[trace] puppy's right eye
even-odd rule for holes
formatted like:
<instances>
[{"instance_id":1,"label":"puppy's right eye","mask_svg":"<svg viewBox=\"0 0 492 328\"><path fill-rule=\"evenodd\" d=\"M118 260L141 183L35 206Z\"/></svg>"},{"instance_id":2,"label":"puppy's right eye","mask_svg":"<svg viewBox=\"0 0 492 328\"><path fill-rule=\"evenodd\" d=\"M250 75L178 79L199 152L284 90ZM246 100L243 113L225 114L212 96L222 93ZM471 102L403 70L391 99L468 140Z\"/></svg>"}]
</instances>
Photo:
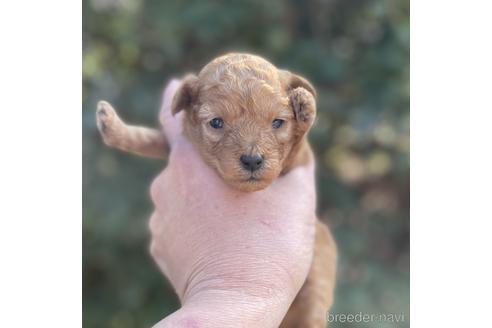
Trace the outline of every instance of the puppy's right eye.
<instances>
[{"instance_id":1,"label":"puppy's right eye","mask_svg":"<svg viewBox=\"0 0 492 328\"><path fill-rule=\"evenodd\" d=\"M224 123L223 119L219 118L213 118L209 123L213 129L219 129L223 127Z\"/></svg>"},{"instance_id":2,"label":"puppy's right eye","mask_svg":"<svg viewBox=\"0 0 492 328\"><path fill-rule=\"evenodd\" d=\"M280 119L276 119L272 121L272 126L274 129L278 129L279 128L283 125L284 121L285 120Z\"/></svg>"}]
</instances>

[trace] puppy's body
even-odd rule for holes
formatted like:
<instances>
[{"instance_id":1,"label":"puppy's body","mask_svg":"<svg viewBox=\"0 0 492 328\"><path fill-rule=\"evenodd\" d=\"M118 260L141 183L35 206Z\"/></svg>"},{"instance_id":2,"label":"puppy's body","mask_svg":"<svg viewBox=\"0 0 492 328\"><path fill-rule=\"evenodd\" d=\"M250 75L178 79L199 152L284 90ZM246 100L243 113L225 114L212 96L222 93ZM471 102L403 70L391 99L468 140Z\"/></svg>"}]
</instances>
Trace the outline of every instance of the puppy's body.
<instances>
[{"instance_id":1,"label":"puppy's body","mask_svg":"<svg viewBox=\"0 0 492 328\"><path fill-rule=\"evenodd\" d=\"M313 124L316 113L315 91L311 84L303 78L286 71L278 69L260 57L244 54L230 54L215 59L204 67L198 76L190 75L185 78L172 103L172 112L185 111L183 126L185 136L191 141L207 164L216 170L223 180L232 187L244 191L256 191L267 187L276 178L297 166L307 164L314 159L305 135ZM307 278L280 327L326 327L325 316L333 301L336 266L336 246L328 229L323 223L317 220L313 262ZM106 144L136 154L158 158L166 158L169 150L168 142L160 131L127 125L118 117L111 105L100 101L97 112L98 126Z\"/></svg>"}]
</instances>

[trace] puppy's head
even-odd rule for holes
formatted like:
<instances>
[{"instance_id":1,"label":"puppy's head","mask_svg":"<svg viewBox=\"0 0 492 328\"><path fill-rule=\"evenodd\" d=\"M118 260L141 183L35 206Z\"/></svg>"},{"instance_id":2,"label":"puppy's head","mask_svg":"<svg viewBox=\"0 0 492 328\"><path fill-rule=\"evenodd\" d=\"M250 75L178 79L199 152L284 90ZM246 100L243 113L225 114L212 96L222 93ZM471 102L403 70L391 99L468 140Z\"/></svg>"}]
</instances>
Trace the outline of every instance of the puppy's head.
<instances>
[{"instance_id":1,"label":"puppy's head","mask_svg":"<svg viewBox=\"0 0 492 328\"><path fill-rule=\"evenodd\" d=\"M188 75L173 100L172 108L173 114L185 109L184 129L186 134L195 145L206 162L219 173L225 182L237 189L245 191L253 191L265 188L279 175L285 166L294 156L303 137L312 125L316 114L315 91L312 85L303 78L287 71L278 69L265 60L257 56L242 54L230 54L215 59L204 67L198 76Z\"/></svg>"}]
</instances>

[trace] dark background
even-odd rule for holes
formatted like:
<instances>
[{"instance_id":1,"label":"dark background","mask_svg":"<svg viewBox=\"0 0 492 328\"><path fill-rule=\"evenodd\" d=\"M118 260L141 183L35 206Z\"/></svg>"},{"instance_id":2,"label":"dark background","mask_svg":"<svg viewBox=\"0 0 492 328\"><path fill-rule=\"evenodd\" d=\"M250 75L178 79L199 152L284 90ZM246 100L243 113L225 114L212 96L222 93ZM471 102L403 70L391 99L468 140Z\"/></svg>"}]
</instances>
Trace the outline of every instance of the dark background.
<instances>
[{"instance_id":1,"label":"dark background","mask_svg":"<svg viewBox=\"0 0 492 328\"><path fill-rule=\"evenodd\" d=\"M105 99L113 103L127 121L156 126L162 88L169 78L182 76L186 72L196 72L211 59L229 50L253 52L266 58L279 67L289 69L306 77L316 86L318 93L318 118L310 136L318 158L318 210L320 218L330 225L339 246L339 278L333 313L405 313L405 323L332 324L332 327L409 327L409 2L405 0L227 1L90 0L83 3L83 327L148 327L176 309L178 302L170 286L154 265L148 253L149 238L147 220L152 210L148 192L149 184L162 168L163 163L118 152L103 145L96 129L94 112L97 100Z\"/></svg>"}]
</instances>

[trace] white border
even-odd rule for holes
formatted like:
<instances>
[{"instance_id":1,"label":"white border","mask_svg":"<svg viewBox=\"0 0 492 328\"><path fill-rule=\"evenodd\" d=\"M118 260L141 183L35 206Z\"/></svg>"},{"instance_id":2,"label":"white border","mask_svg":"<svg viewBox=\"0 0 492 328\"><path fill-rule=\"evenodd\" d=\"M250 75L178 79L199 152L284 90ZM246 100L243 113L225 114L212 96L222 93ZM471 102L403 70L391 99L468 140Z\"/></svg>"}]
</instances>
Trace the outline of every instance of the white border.
<instances>
[{"instance_id":1,"label":"white border","mask_svg":"<svg viewBox=\"0 0 492 328\"><path fill-rule=\"evenodd\" d=\"M426 1L411 2L411 256L411 323L416 327L479 327L489 325L489 313L491 289L491 227L492 216L489 199L492 194L492 144L492 125L491 78L492 44L491 3L487 1Z\"/></svg>"},{"instance_id":2,"label":"white border","mask_svg":"<svg viewBox=\"0 0 492 328\"><path fill-rule=\"evenodd\" d=\"M0 327L80 327L82 323L81 317L82 279L81 256L81 135L81 34L81 1L4 1L0 6L0 149L1 153L0 166L0 302Z\"/></svg>"}]
</instances>

